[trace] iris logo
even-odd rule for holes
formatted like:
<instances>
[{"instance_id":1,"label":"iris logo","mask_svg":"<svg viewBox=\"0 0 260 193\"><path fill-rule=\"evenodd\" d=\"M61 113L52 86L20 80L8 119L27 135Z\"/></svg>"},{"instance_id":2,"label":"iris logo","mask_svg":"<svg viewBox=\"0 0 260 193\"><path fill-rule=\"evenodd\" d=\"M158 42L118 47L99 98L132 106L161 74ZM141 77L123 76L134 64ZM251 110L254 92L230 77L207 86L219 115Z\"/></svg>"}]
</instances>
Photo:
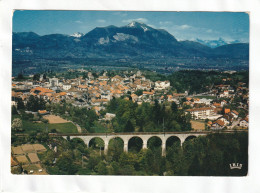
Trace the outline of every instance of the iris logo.
<instances>
[{"instance_id":1,"label":"iris logo","mask_svg":"<svg viewBox=\"0 0 260 193\"><path fill-rule=\"evenodd\" d=\"M231 163L233 164L229 164L231 170L232 169L241 169L242 168L242 164L236 163Z\"/></svg>"}]
</instances>

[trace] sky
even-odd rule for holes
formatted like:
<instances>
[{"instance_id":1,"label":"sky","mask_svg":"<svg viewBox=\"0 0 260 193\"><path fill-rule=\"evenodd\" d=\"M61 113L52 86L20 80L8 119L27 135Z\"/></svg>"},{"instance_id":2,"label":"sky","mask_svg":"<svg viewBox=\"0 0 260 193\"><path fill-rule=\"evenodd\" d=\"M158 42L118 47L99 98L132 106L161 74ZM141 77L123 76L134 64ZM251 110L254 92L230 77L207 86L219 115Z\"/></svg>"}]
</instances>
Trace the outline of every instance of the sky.
<instances>
[{"instance_id":1,"label":"sky","mask_svg":"<svg viewBox=\"0 0 260 193\"><path fill-rule=\"evenodd\" d=\"M86 33L97 27L104 27L110 25L114 25L120 27L126 25L132 21L139 21L157 29L165 29L179 40L193 40L197 39L208 40L215 40L221 38L227 41L231 41L238 40L242 42L249 42L249 16L247 13L239 12L149 12L145 11L141 12L131 11L49 11L15 10L13 17L13 32L27 32L31 31L41 35L57 33L70 35L76 32Z\"/></svg>"}]
</instances>

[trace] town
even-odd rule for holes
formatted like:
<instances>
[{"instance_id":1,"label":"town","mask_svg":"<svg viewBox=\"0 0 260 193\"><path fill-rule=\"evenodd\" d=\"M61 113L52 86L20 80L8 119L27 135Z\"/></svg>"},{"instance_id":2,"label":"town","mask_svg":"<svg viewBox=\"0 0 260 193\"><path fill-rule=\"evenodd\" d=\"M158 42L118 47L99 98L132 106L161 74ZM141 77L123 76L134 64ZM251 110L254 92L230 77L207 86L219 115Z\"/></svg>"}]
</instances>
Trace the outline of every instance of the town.
<instances>
[{"instance_id":1,"label":"town","mask_svg":"<svg viewBox=\"0 0 260 193\"><path fill-rule=\"evenodd\" d=\"M202 85L199 89L186 87L172 77L159 75L154 72L135 69L126 71L106 71L98 72L82 69L58 73L39 73L25 77L21 74L12 78L12 166L14 173L24 172L26 167L26 173L37 174L48 173L40 163L52 162L48 164L54 166L58 158L54 156L59 150L61 143L54 139L41 139L44 137L49 138L49 133L109 133L132 132L172 132L177 131L181 132L190 131L198 132L203 131L223 131L248 130L248 108L249 104L248 95L248 82L244 81L243 73L233 71L219 72L213 72L214 78L206 85ZM209 72L183 71L192 80L197 81L191 76L195 73L203 73L202 79L211 76ZM96 139L93 146L101 151L105 146ZM42 155L52 150L51 159ZM80 155L86 159L91 159L86 156ZM22 170L21 165L26 165ZM70 77L72 73L75 77ZM28 144L29 140L33 144Z\"/></svg>"}]
</instances>

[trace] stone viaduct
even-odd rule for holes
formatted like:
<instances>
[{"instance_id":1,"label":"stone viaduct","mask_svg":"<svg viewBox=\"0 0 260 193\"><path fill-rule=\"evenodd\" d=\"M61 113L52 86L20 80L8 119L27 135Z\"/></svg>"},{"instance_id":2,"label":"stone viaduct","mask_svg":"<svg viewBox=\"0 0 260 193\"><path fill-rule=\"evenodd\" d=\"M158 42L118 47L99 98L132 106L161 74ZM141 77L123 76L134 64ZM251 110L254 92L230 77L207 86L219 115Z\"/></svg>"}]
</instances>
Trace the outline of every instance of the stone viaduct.
<instances>
[{"instance_id":1,"label":"stone viaduct","mask_svg":"<svg viewBox=\"0 0 260 193\"><path fill-rule=\"evenodd\" d=\"M86 145L89 146L90 141L95 138L99 138L103 140L104 144L104 153L106 154L108 150L109 141L112 139L116 138L120 138L123 140L124 144L124 151L127 152L128 148L129 140L134 137L138 137L138 138L142 139L142 148L145 149L147 148L147 144L149 139L153 137L157 137L161 140L162 148L162 156L166 155L166 144L167 140L171 137L175 137L175 139L179 140L181 145L189 138L193 137L192 138L209 134L210 132L206 131L202 132L158 132L138 133L88 133L82 134L84 133L78 134L51 134L54 136L62 136L66 140L68 135L71 139L75 138L79 138L83 140Z\"/></svg>"}]
</instances>

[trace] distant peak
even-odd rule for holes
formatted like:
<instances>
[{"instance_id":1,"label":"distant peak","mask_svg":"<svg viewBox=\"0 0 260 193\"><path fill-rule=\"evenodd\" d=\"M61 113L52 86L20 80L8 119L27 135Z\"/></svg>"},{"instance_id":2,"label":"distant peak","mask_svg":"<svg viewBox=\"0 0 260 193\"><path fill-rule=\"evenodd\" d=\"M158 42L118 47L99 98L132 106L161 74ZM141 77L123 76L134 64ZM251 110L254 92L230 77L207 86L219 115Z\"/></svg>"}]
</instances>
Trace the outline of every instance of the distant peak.
<instances>
[{"instance_id":1,"label":"distant peak","mask_svg":"<svg viewBox=\"0 0 260 193\"><path fill-rule=\"evenodd\" d=\"M133 21L126 26L128 27L136 27L138 24L141 25L144 23L137 22L135 21Z\"/></svg>"},{"instance_id":2,"label":"distant peak","mask_svg":"<svg viewBox=\"0 0 260 193\"><path fill-rule=\"evenodd\" d=\"M84 34L79 32L76 32L71 35L70 36L78 38L82 37Z\"/></svg>"},{"instance_id":3,"label":"distant peak","mask_svg":"<svg viewBox=\"0 0 260 193\"><path fill-rule=\"evenodd\" d=\"M142 28L144 31L145 32L151 29L153 29L144 23L135 21L133 21L126 26L126 27L135 28Z\"/></svg>"}]
</instances>

